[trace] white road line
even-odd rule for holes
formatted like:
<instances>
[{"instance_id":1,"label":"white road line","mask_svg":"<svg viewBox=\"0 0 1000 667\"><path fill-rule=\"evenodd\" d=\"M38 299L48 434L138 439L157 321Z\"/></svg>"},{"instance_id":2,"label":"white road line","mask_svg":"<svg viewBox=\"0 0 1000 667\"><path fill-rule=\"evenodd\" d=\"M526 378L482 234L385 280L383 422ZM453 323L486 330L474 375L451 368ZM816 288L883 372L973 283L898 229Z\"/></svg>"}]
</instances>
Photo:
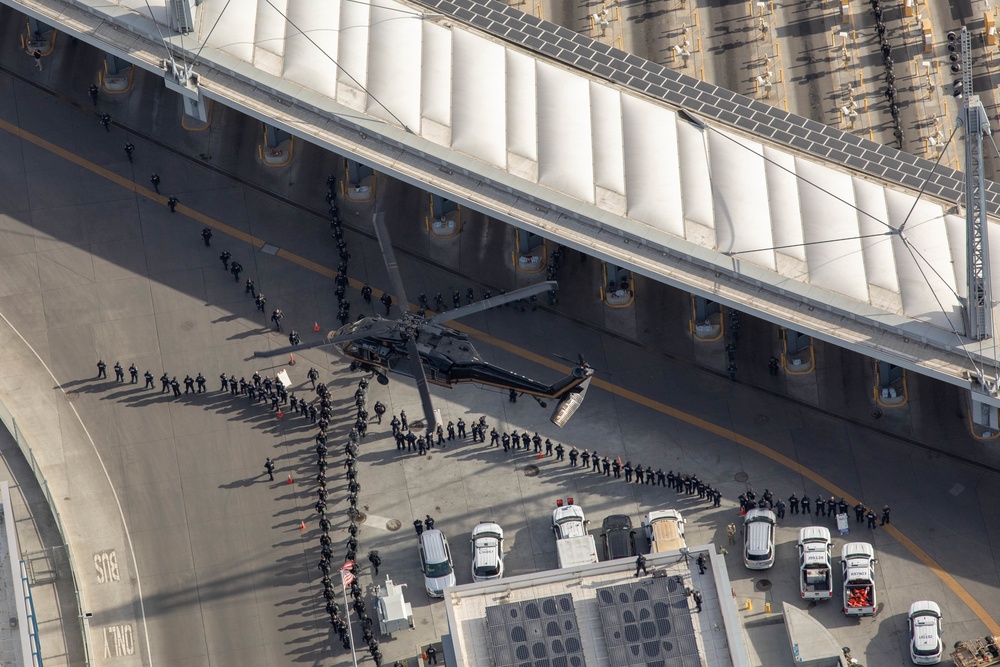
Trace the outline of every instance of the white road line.
<instances>
[{"instance_id":1,"label":"white road line","mask_svg":"<svg viewBox=\"0 0 1000 667\"><path fill-rule=\"evenodd\" d=\"M100 463L110 487L119 512L135 572L136 586L140 608L141 619L147 652L147 664L153 664L145 612L138 565L131 536L120 500L107 468L96 446L95 442L73 403L67 400L67 404L74 413L85 433ZM45 369L61 392L66 396L66 391L62 388L61 384L37 352L4 315L0 311L0 317L33 353ZM86 612L82 608L81 613Z\"/></svg>"},{"instance_id":2,"label":"white road line","mask_svg":"<svg viewBox=\"0 0 1000 667\"><path fill-rule=\"evenodd\" d=\"M365 521L365 525L370 527L379 529L388 532L392 532L386 526L391 519L389 518L371 514L367 514L367 517Z\"/></svg>"}]
</instances>

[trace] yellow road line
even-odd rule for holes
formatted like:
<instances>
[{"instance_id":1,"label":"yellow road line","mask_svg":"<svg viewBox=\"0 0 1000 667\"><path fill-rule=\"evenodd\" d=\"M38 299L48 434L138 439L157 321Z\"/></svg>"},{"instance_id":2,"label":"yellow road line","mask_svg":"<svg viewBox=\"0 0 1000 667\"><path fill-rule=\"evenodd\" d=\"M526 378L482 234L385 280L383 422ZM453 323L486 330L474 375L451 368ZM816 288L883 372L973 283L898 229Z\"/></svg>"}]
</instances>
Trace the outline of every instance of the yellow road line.
<instances>
[{"instance_id":1,"label":"yellow road line","mask_svg":"<svg viewBox=\"0 0 1000 667\"><path fill-rule=\"evenodd\" d=\"M128 190L153 201L166 205L167 198L146 187L139 186L135 181L88 161L38 136L25 131L9 122L0 119L0 128L18 137L65 159ZM208 217L179 203L177 211L207 226L250 244L258 249L264 245L264 241L236 228Z\"/></svg>"},{"instance_id":2,"label":"yellow road line","mask_svg":"<svg viewBox=\"0 0 1000 667\"><path fill-rule=\"evenodd\" d=\"M278 250L277 256L298 265L302 267L331 279L336 278L337 272L332 270L327 267L285 250ZM351 286L357 289L361 288L361 283L355 280L350 280Z\"/></svg>"},{"instance_id":3,"label":"yellow road line","mask_svg":"<svg viewBox=\"0 0 1000 667\"><path fill-rule=\"evenodd\" d=\"M753 451L780 464L802 476L835 495L843 498L851 505L856 505L861 501L821 475L790 458L753 439L640 394L595 377L592 381L592 385L613 394L728 440ZM965 603L988 628L993 635L1000 634L1000 626L966 589L925 551L890 523L883 528L912 554L933 572L941 581ZM570 369L547 358L467 326L451 323L452 326L478 339L528 360L563 373L568 373Z\"/></svg>"},{"instance_id":4,"label":"yellow road line","mask_svg":"<svg viewBox=\"0 0 1000 667\"><path fill-rule=\"evenodd\" d=\"M829 480L792 459L750 438L632 391L595 377L592 382L593 386L721 437L766 457L803 476L834 495L843 497L853 506L858 500ZM166 198L147 188L138 186L135 182L93 163L12 124L0 118L0 128L141 196L165 204ZM930 569L941 581L965 603L994 635L1000 635L1000 626L962 585L928 554L892 525L882 527L914 556ZM571 370L564 365L473 328L452 322L452 327L466 333L475 338L532 362L566 374ZM263 240L181 205L176 210L204 225L260 248L265 244ZM336 277L336 272L327 267L285 250L279 250L277 256L328 278ZM351 287L361 288L360 281L350 280ZM373 295L381 297L381 291L373 288Z\"/></svg>"}]
</instances>

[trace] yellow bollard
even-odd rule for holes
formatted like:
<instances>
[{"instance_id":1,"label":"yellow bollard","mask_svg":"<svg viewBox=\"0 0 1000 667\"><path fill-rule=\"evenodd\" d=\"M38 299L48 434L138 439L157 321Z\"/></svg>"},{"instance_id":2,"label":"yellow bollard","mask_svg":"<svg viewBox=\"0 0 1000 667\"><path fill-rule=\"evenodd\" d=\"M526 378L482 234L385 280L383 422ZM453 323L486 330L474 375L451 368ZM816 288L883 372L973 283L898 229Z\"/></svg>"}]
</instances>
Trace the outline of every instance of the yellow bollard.
<instances>
[{"instance_id":1,"label":"yellow bollard","mask_svg":"<svg viewBox=\"0 0 1000 667\"><path fill-rule=\"evenodd\" d=\"M766 602L765 605L765 613L771 613L771 607L770 602Z\"/></svg>"},{"instance_id":2,"label":"yellow bollard","mask_svg":"<svg viewBox=\"0 0 1000 667\"><path fill-rule=\"evenodd\" d=\"M750 599L748 599L750 598L746 599L745 608L746 611L752 611L752 603Z\"/></svg>"}]
</instances>

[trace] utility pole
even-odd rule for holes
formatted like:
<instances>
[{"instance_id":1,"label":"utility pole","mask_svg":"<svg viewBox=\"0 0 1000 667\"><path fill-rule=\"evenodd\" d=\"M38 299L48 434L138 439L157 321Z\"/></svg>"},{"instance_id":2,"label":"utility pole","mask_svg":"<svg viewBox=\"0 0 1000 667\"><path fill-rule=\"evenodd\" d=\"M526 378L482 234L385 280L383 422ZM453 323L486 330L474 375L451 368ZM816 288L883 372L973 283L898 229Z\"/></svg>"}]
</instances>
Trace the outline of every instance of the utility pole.
<instances>
[{"instance_id":1,"label":"utility pole","mask_svg":"<svg viewBox=\"0 0 1000 667\"><path fill-rule=\"evenodd\" d=\"M963 107L959 122L965 126L965 169L968 297L965 306L965 318L966 336L974 340L984 340L992 337L992 306L989 253L983 168L982 137L990 133L988 118L979 97L973 91L971 36L966 27L962 27L960 36L961 46Z\"/></svg>"}]
</instances>

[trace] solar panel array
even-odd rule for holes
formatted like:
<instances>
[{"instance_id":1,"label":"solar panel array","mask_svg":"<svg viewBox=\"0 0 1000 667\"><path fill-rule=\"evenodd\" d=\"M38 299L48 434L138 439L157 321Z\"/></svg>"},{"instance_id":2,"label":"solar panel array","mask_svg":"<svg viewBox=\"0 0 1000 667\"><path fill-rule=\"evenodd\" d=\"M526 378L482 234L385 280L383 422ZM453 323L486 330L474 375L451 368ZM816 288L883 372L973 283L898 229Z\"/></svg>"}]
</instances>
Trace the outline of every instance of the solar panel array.
<instances>
[{"instance_id":1,"label":"solar panel array","mask_svg":"<svg viewBox=\"0 0 1000 667\"><path fill-rule=\"evenodd\" d=\"M684 586L672 577L642 578L636 582L597 589L597 602L611 667L701 667L702 663Z\"/></svg>"},{"instance_id":2,"label":"solar panel array","mask_svg":"<svg viewBox=\"0 0 1000 667\"><path fill-rule=\"evenodd\" d=\"M753 134L874 176L898 183L915 190L925 186L928 194L953 202L964 201L964 179L959 172L930 161L787 112L765 103L679 73L659 64L620 50L534 16L497 0L415 0L426 6L509 42L515 43L574 68L578 68L628 88ZM1000 185L989 180L986 184L987 207L992 216L1000 215Z\"/></svg>"},{"instance_id":3,"label":"solar panel array","mask_svg":"<svg viewBox=\"0 0 1000 667\"><path fill-rule=\"evenodd\" d=\"M487 633L495 667L586 667L585 659L572 595L558 595L543 598L507 603L486 608Z\"/></svg>"}]
</instances>

